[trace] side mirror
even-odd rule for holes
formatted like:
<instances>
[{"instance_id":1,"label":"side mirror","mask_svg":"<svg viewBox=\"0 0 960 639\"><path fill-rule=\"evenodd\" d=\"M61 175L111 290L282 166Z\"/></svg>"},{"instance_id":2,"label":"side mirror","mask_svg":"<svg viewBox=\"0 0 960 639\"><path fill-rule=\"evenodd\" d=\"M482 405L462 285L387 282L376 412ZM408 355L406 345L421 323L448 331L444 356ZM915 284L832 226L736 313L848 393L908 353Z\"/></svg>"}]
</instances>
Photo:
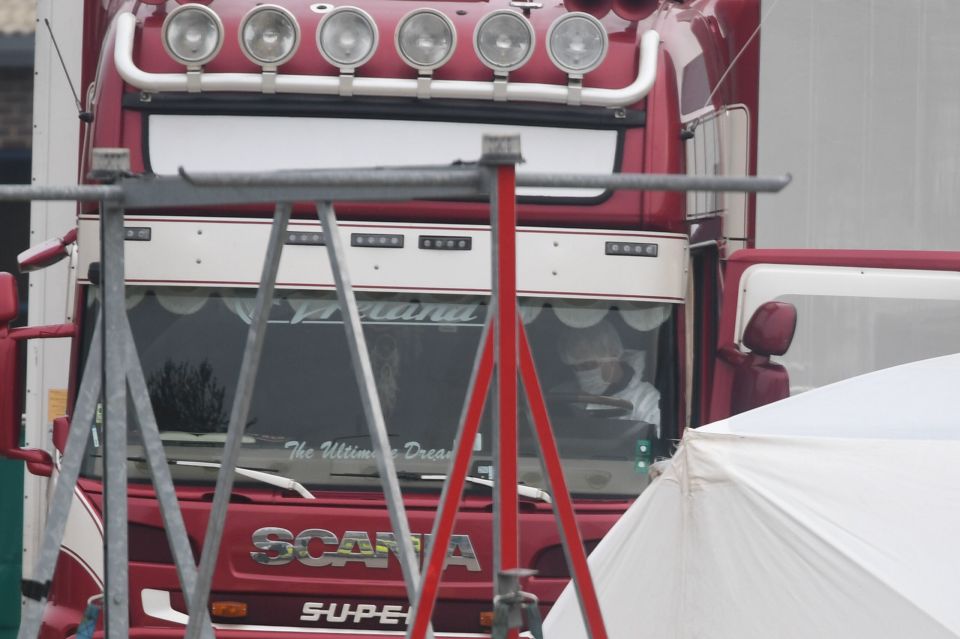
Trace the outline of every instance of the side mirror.
<instances>
[{"instance_id":1,"label":"side mirror","mask_svg":"<svg viewBox=\"0 0 960 639\"><path fill-rule=\"evenodd\" d=\"M47 240L20 253L17 258L20 271L24 273L41 269L56 263L67 257L69 253L67 247L76 241L79 229L73 228L61 237Z\"/></svg>"},{"instance_id":2,"label":"side mirror","mask_svg":"<svg viewBox=\"0 0 960 639\"><path fill-rule=\"evenodd\" d=\"M17 367L17 341L34 335L35 329L12 329L8 326L18 317L18 294L16 280L10 273L0 272L0 456L25 461L30 472L42 476L51 476L53 467L52 458L47 452L39 449L26 449L20 447L21 428L21 409L20 404L21 388ZM75 334L75 329L67 331L60 327L61 331L70 335ZM47 327L53 329L55 333L57 327ZM54 336L69 336L61 334Z\"/></svg>"}]
</instances>

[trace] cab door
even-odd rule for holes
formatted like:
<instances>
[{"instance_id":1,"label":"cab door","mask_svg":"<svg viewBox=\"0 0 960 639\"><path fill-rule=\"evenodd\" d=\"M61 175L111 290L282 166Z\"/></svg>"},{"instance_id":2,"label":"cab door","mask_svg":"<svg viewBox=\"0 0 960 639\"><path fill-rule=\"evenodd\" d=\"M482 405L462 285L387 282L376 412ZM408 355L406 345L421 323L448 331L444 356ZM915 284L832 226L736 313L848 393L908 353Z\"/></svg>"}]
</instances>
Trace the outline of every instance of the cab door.
<instances>
[{"instance_id":1,"label":"cab door","mask_svg":"<svg viewBox=\"0 0 960 639\"><path fill-rule=\"evenodd\" d=\"M726 263L717 350L707 421L715 421L776 400L857 375L921 359L960 352L960 252L813 250L757 250L736 251ZM796 325L791 330L791 314Z\"/></svg>"}]
</instances>

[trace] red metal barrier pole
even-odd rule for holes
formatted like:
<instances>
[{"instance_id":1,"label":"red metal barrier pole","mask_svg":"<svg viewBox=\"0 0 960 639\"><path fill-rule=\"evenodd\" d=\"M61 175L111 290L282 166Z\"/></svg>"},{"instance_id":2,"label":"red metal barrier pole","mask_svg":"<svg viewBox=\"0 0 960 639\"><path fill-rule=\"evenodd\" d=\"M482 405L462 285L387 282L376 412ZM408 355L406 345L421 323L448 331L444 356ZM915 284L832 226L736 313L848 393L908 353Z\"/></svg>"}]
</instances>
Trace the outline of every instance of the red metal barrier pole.
<instances>
[{"instance_id":1,"label":"red metal barrier pole","mask_svg":"<svg viewBox=\"0 0 960 639\"><path fill-rule=\"evenodd\" d=\"M458 508L472 456L474 443L478 432L492 376L493 364L493 331L486 330L480 345L481 353L464 416L462 432L455 451L455 456L450 470L431 538L431 546L422 578L418 600L415 605L413 622L408 636L412 639L423 639L426 634L435 605L444 564Z\"/></svg>"},{"instance_id":2,"label":"red metal barrier pole","mask_svg":"<svg viewBox=\"0 0 960 639\"><path fill-rule=\"evenodd\" d=\"M494 332L496 379L496 405L495 440L497 444L494 466L495 472L494 533L494 596L505 594L500 592L500 574L519 568L519 528L517 483L518 479L517 464L518 445L517 436L518 385L517 364L516 237L516 205L515 192L516 164L521 161L519 136L484 136L481 164L491 167L490 197L493 257L492 302L496 309ZM507 638L514 639L519 636L519 629L508 629Z\"/></svg>"},{"instance_id":3,"label":"red metal barrier pole","mask_svg":"<svg viewBox=\"0 0 960 639\"><path fill-rule=\"evenodd\" d=\"M515 170L514 165L502 165L497 170L499 215L497 233L498 272L497 317L496 331L497 339L496 358L499 420L498 439L499 465L496 469L496 484L500 507L500 571L519 567L518 544L516 538L518 533L517 456L518 452L517 431L518 386L517 381L517 317L515 247L516 225L514 190Z\"/></svg>"},{"instance_id":4,"label":"red metal barrier pole","mask_svg":"<svg viewBox=\"0 0 960 639\"><path fill-rule=\"evenodd\" d=\"M585 551L576 521L574 508L564 477L559 454L524 326L519 322L520 359L520 373L534 425L542 461L548 480L548 488L553 500L553 509L561 535L563 546L581 608L588 634L591 639L603 639L607 637L597 596L589 570Z\"/></svg>"}]
</instances>

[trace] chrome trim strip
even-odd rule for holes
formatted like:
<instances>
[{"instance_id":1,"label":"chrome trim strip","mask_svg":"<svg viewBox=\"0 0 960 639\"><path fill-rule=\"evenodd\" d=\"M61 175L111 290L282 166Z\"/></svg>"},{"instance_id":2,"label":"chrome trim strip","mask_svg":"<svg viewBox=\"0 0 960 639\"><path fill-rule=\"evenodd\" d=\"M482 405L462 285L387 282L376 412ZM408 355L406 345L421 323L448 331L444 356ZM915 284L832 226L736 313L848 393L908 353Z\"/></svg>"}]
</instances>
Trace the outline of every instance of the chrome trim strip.
<instances>
[{"instance_id":1,"label":"chrome trim strip","mask_svg":"<svg viewBox=\"0 0 960 639\"><path fill-rule=\"evenodd\" d=\"M316 635L393 636L402 637L406 635L405 631L340 629L321 627L271 626L261 625L213 623L213 627L218 630L234 630L268 632L302 633ZM153 589L142 589L141 594L141 602L145 616L182 625L186 625L189 616L172 608L168 591ZM481 633L444 633L436 633L437 638L446 637L460 639L489 639L489 635Z\"/></svg>"},{"instance_id":2,"label":"chrome trim strip","mask_svg":"<svg viewBox=\"0 0 960 639\"><path fill-rule=\"evenodd\" d=\"M341 77L277 74L268 88L262 73L200 73L193 76L201 92L269 92L299 94L339 95L341 91ZM361 96L495 100L494 82L431 80L425 92L416 79L355 77L352 84L352 95ZM114 59L119 75L130 85L144 92L187 92L196 88L188 85L188 73L149 73L139 68L133 60L133 50L136 28L136 17L130 13L122 13L117 18L117 26ZM619 89L581 88L579 104L586 106L621 107L630 105L645 97L653 86L656 76L660 36L655 30L647 30L641 39L637 77L630 85ZM506 100L567 104L571 96L571 87L564 85L507 82Z\"/></svg>"}]
</instances>

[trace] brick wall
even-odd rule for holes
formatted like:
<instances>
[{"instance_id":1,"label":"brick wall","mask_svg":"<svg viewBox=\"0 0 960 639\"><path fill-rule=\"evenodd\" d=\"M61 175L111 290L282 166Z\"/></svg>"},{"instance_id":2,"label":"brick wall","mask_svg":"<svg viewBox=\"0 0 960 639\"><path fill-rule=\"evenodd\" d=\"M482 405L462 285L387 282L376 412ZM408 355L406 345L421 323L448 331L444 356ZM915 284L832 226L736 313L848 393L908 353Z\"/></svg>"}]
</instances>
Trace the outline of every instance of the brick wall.
<instances>
[{"instance_id":1,"label":"brick wall","mask_svg":"<svg viewBox=\"0 0 960 639\"><path fill-rule=\"evenodd\" d=\"M32 106L33 72L29 69L0 69L0 149L27 149L31 147L32 133Z\"/></svg>"}]
</instances>

